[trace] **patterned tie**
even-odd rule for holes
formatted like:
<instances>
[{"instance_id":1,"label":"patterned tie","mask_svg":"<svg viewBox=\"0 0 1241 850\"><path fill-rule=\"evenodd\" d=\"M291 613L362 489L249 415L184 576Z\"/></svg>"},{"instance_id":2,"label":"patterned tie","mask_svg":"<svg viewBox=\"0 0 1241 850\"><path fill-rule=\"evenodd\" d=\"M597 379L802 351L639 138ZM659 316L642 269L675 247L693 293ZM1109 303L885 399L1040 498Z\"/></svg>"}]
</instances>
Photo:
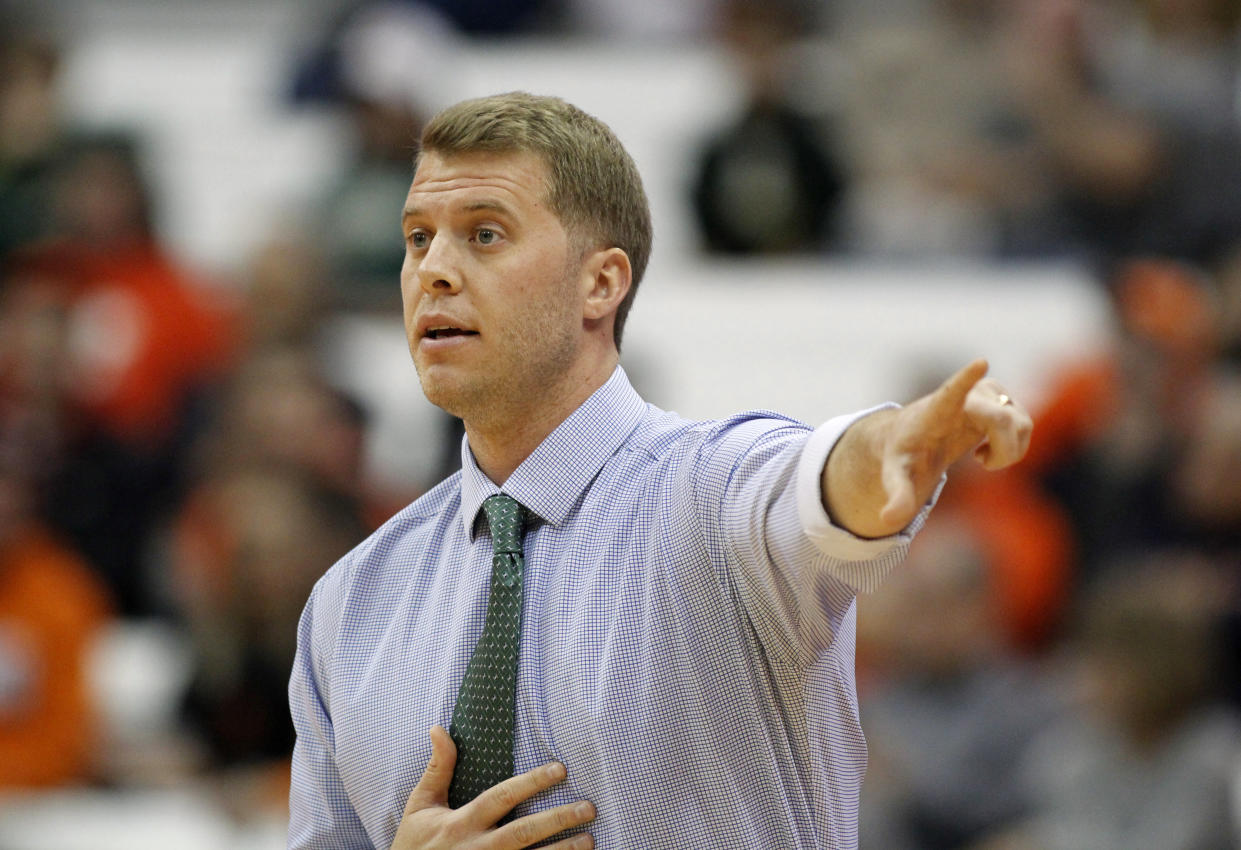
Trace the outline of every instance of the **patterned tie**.
<instances>
[{"instance_id":1,"label":"patterned tie","mask_svg":"<svg viewBox=\"0 0 1241 850\"><path fill-rule=\"evenodd\" d=\"M515 693L521 625L524 563L522 552L522 537L526 511L515 499L503 494L490 496L483 504L493 540L493 556L490 596L482 634L467 667L454 711L450 732L458 748L457 760L448 802L454 808L464 805L484 790L513 775Z\"/></svg>"}]
</instances>

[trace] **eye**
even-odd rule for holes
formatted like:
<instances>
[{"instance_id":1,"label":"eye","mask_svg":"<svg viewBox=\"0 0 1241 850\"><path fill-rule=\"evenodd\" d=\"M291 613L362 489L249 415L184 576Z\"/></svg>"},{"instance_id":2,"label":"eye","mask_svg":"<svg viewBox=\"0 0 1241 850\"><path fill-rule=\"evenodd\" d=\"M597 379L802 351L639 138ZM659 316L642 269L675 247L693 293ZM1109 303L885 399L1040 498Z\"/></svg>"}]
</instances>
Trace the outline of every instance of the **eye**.
<instances>
[{"instance_id":1,"label":"eye","mask_svg":"<svg viewBox=\"0 0 1241 850\"><path fill-rule=\"evenodd\" d=\"M424 230L418 229L411 232L408 236L408 240L410 247L419 250L424 249L430 244L430 235Z\"/></svg>"},{"instance_id":2,"label":"eye","mask_svg":"<svg viewBox=\"0 0 1241 850\"><path fill-rule=\"evenodd\" d=\"M482 245L491 245L496 243L500 238L498 233L492 229L484 228L480 228L475 235L475 240Z\"/></svg>"}]
</instances>

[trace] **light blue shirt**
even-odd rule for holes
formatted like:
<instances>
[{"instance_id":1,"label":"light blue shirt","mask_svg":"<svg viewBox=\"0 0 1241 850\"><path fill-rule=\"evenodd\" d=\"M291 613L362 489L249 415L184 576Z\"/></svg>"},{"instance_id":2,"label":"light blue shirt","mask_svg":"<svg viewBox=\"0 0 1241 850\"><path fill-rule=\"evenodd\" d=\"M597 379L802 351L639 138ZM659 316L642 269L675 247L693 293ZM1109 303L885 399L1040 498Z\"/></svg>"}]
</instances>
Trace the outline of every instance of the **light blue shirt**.
<instances>
[{"instance_id":1,"label":"light blue shirt","mask_svg":"<svg viewBox=\"0 0 1241 850\"><path fill-rule=\"evenodd\" d=\"M536 515L525 536L525 604L516 701L515 761L517 773L556 759L567 765L568 779L517 808L518 815L583 798L595 802L598 818L588 827L602 850L662 848L855 848L859 788L867 761L854 684L855 591L873 587L901 557L926 512L902 535L878 541L861 540L831 525L820 503L818 479L829 450L855 416L830 421L816 430L771 413L746 413L722 421L692 422L644 403L620 368L517 468L502 488ZM493 550L480 509L484 498L501 490L482 473L463 443L463 469L402 511L327 572L314 589L301 620L289 698L298 738L293 759L290 846L296 848L389 848L408 797L430 758L429 727L448 726L466 665L483 625Z\"/></svg>"}]
</instances>

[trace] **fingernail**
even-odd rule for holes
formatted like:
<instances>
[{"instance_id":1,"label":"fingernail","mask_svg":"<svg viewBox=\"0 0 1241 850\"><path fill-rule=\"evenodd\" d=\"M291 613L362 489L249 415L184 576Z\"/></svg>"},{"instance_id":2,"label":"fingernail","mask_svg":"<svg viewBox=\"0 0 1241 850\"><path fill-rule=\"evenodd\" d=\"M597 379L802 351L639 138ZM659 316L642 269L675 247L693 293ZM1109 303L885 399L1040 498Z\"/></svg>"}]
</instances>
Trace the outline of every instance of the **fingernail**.
<instances>
[{"instance_id":1,"label":"fingernail","mask_svg":"<svg viewBox=\"0 0 1241 850\"><path fill-rule=\"evenodd\" d=\"M559 780L564 778L566 774L566 770L564 765L558 762L554 762L547 765L544 769L546 777L553 780Z\"/></svg>"},{"instance_id":2,"label":"fingernail","mask_svg":"<svg viewBox=\"0 0 1241 850\"><path fill-rule=\"evenodd\" d=\"M572 847L576 848L589 848L593 847L593 837L585 833L575 837Z\"/></svg>"},{"instance_id":3,"label":"fingernail","mask_svg":"<svg viewBox=\"0 0 1241 850\"><path fill-rule=\"evenodd\" d=\"M575 815L583 820L593 818L595 812L593 804L584 800L576 805L574 811Z\"/></svg>"}]
</instances>

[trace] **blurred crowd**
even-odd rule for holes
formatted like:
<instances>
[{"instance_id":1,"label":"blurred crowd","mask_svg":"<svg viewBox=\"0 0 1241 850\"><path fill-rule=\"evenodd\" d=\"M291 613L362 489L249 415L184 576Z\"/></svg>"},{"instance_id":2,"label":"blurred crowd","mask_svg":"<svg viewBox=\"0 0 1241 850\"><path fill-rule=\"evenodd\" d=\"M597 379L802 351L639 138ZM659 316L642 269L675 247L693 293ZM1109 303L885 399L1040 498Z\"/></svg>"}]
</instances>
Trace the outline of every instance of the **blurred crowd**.
<instances>
[{"instance_id":1,"label":"blurred crowd","mask_svg":"<svg viewBox=\"0 0 1241 850\"><path fill-rule=\"evenodd\" d=\"M421 71L466 39L625 38L714 44L742 85L739 112L691 151L684 210L694 218L703 254L872 258L970 257L999 263L1065 259L1088 266L1112 310L1111 337L1048 376L1029 460L999 475L956 469L931 522L888 587L860 601L858 656L862 709L872 754L863 800L862 847L895 850L1202 850L1241 846L1241 246L1241 2L1223 0L700 0L367 1L341 4L315 43L288 65L283 109L331 109L349 122L352 156L296 235L276 230L227 281L194 270L164 242L142 126L83 130L58 102L57 73L75 43L28 12L0 20L0 789L128 785L218 778L237 810L282 806L292 734L284 695L298 614L315 578L388 515L455 467L461 427L447 418L418 439L443 445L436 474L402 489L367 477L362 459L370 412L324 369L320 330L331 315L400 315L395 211L409 186L412 144L440 93L419 88ZM93 648L118 622L164 621L190 650L172 743L134 754L104 730L89 674Z\"/></svg>"}]
</instances>

